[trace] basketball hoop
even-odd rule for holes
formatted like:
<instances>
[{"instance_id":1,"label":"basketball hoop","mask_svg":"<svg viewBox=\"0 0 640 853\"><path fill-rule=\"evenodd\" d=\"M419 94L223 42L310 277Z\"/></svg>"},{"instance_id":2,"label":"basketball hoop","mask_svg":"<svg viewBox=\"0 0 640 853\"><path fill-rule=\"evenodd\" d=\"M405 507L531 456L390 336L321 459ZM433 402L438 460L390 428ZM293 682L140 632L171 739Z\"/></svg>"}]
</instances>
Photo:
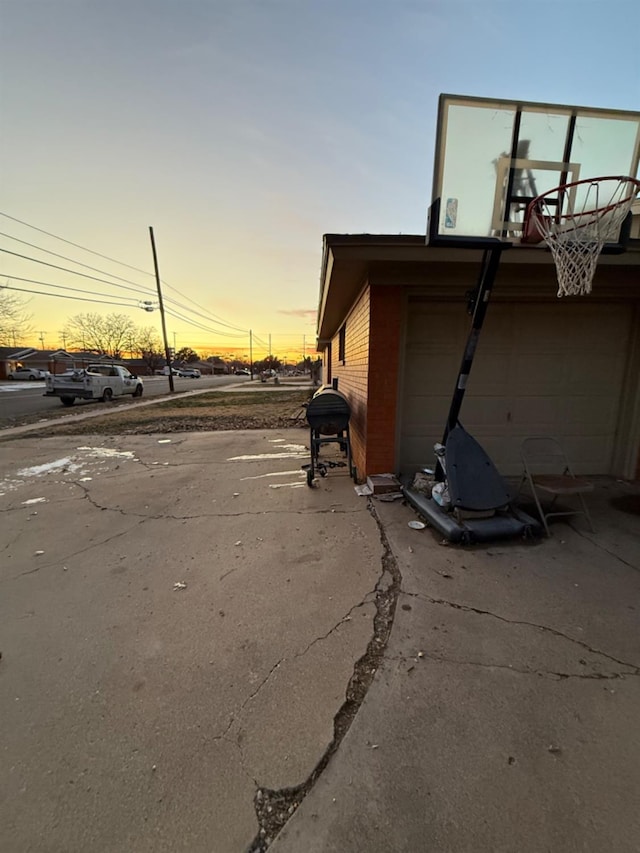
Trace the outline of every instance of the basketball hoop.
<instances>
[{"instance_id":1,"label":"basketball hoop","mask_svg":"<svg viewBox=\"0 0 640 853\"><path fill-rule=\"evenodd\" d=\"M599 257L605 243L618 241L620 229L640 188L640 181L631 177L617 176L595 178L568 183L541 194L528 205L524 218L522 243L538 243L544 240L551 250L557 273L559 297L566 295L582 295L590 293Z\"/></svg>"}]
</instances>

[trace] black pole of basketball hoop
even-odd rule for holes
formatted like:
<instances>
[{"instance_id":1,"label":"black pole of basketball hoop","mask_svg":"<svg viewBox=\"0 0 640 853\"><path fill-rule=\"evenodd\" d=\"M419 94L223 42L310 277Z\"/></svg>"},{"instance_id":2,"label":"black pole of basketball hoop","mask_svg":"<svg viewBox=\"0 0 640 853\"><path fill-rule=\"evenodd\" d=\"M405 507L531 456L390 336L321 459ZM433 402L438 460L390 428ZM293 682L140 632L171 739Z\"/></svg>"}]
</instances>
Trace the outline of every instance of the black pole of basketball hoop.
<instances>
[{"instance_id":1,"label":"black pole of basketball hoop","mask_svg":"<svg viewBox=\"0 0 640 853\"><path fill-rule=\"evenodd\" d=\"M445 446L449 433L457 424L460 411L480 334L488 306L492 289L500 262L502 251L510 245L499 243L484 251L480 276L473 297L473 319L456 382L442 442ZM436 479L440 481L444 480L444 472L439 461L436 468Z\"/></svg>"}]
</instances>

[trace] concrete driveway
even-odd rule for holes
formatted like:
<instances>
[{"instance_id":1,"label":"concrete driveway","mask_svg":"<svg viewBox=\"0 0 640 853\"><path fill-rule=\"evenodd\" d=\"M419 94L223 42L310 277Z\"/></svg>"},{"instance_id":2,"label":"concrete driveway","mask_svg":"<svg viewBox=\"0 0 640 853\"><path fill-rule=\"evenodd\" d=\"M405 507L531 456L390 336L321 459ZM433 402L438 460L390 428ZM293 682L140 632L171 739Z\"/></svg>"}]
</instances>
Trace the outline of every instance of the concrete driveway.
<instances>
[{"instance_id":1,"label":"concrete driveway","mask_svg":"<svg viewBox=\"0 0 640 853\"><path fill-rule=\"evenodd\" d=\"M553 537L534 545L514 542L471 548L444 547L431 531L409 531L410 509L397 504L380 504L377 509L402 575L402 587L385 661L336 757L272 847L274 853L384 853L431 851L439 853L603 853L638 853L640 841L640 487L603 479L591 501L597 534L588 533L579 521L553 524Z\"/></svg>"},{"instance_id":2,"label":"concrete driveway","mask_svg":"<svg viewBox=\"0 0 640 853\"><path fill-rule=\"evenodd\" d=\"M4 849L15 851L183 851L307 853L506 852L637 851L640 834L640 678L640 487L603 479L591 501L597 533L557 522L551 540L469 548L445 547L433 532L408 528L413 512L405 505L357 497L346 474L335 470L312 491L304 485L305 430L158 436L22 439L0 443L0 507L3 529L0 574L0 834Z\"/></svg>"},{"instance_id":3,"label":"concrete driveway","mask_svg":"<svg viewBox=\"0 0 640 853\"><path fill-rule=\"evenodd\" d=\"M96 438L88 436L14 440L0 444L0 508L3 528L0 576L0 838L6 851L240 851L265 845L271 813L257 820L270 791L304 783L334 741L334 717L343 704L354 667L372 639L377 586L383 572L383 550L377 523L345 474L335 473L311 491L299 466L308 459L303 430ZM288 801L286 818L298 806L295 798Z\"/></svg>"}]
</instances>

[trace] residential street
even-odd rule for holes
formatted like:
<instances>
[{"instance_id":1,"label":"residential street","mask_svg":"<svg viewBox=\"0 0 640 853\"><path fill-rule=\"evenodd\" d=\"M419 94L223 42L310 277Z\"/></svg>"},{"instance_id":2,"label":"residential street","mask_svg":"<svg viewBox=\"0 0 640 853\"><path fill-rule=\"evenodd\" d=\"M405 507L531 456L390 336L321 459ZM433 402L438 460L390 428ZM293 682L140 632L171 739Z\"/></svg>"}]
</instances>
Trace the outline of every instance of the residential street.
<instances>
[{"instance_id":1,"label":"residential street","mask_svg":"<svg viewBox=\"0 0 640 853\"><path fill-rule=\"evenodd\" d=\"M544 852L632 853L640 836L639 638L640 488L603 478L591 502L597 534L559 522L550 540L468 548L444 547L434 532L407 527L414 514L406 505L358 497L343 470L332 470L313 490L305 486L306 430L294 430L104 437L17 438L0 443L0 512L3 520L0 571L0 836L5 850L62 853L172 851L239 853L269 849L277 853ZM285 827L273 841L274 819Z\"/></svg>"},{"instance_id":2,"label":"residential street","mask_svg":"<svg viewBox=\"0 0 640 853\"><path fill-rule=\"evenodd\" d=\"M44 396L44 382L16 382L8 381L0 381L0 427L20 420L21 417L38 413L45 415L50 412L57 413L62 409L60 399ZM248 377L230 375L226 376L204 376L197 380L175 377L174 382L175 391L179 393L196 390L219 390L231 384L248 381ZM168 377L143 377L144 387L143 399L170 394ZM96 406L105 405L98 402L77 400L74 411L95 410ZM119 403L131 403L130 398L123 398Z\"/></svg>"}]
</instances>

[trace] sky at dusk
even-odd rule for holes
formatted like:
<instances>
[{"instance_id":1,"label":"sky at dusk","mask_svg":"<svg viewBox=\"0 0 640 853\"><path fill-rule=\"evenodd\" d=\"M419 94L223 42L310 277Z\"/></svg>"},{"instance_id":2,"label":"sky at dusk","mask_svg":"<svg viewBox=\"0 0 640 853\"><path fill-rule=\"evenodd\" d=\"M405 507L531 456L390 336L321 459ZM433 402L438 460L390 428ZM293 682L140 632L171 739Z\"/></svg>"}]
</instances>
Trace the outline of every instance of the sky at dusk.
<instances>
[{"instance_id":1,"label":"sky at dusk","mask_svg":"<svg viewBox=\"0 0 640 853\"><path fill-rule=\"evenodd\" d=\"M323 233L424 233L430 199L438 96L440 92L640 110L640 4L635 0L543 0L534 4L472 0L143 0L0 0L1 150L0 284L117 303L113 305L25 293L35 335L27 343L58 347L67 317L90 311L128 313L137 325L160 324L159 314L140 311L138 301L156 298L148 228L153 225L167 304L170 342L212 354L248 351L248 329L256 334L254 357L264 357L270 334L274 354L291 358L313 350ZM93 291L92 295L52 288L53 283ZM36 261L82 271L87 279Z\"/></svg>"}]
</instances>

